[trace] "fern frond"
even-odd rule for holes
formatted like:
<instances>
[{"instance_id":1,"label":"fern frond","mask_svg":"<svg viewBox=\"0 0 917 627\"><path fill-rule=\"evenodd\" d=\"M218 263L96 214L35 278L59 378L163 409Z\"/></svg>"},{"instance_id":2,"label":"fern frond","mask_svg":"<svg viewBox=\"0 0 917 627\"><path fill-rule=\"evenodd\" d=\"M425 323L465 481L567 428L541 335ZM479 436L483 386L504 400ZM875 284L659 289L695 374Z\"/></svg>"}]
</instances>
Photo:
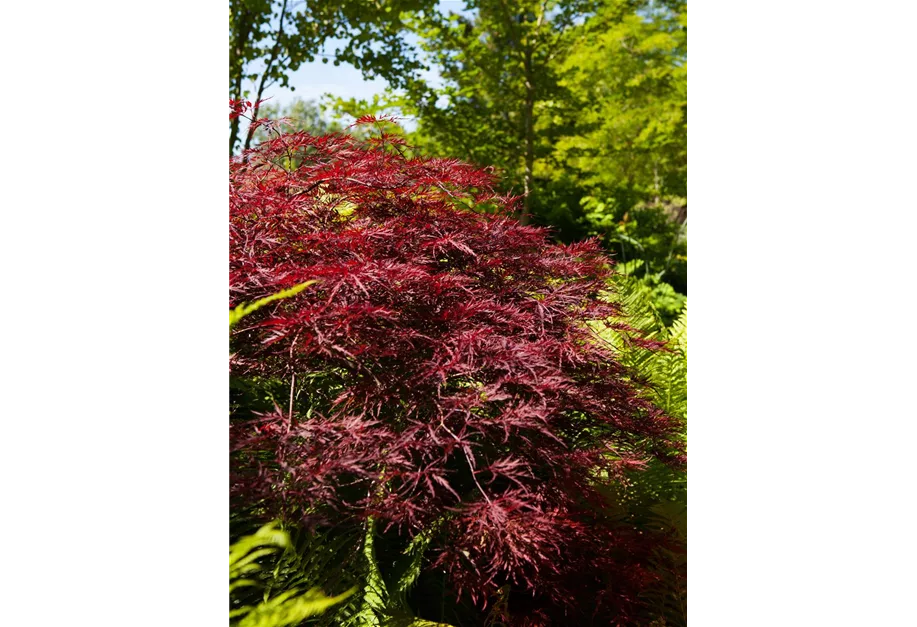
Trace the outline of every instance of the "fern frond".
<instances>
[{"instance_id":1,"label":"fern frond","mask_svg":"<svg viewBox=\"0 0 917 627\"><path fill-rule=\"evenodd\" d=\"M274 301L291 297L297 294L316 282L315 280L310 280L260 299L251 303L242 303L230 311L229 320L229 324L230 328L240 320L247 315Z\"/></svg>"},{"instance_id":2,"label":"fern frond","mask_svg":"<svg viewBox=\"0 0 917 627\"><path fill-rule=\"evenodd\" d=\"M288 534L277 528L276 523L272 522L265 525L252 535L244 537L231 546L229 558L230 568L230 580L235 579L242 573L260 569L254 562L261 557L275 552L280 548L286 548L290 542ZM262 549L258 547L269 547ZM255 566L254 570L250 566Z\"/></svg>"},{"instance_id":3,"label":"fern frond","mask_svg":"<svg viewBox=\"0 0 917 627\"><path fill-rule=\"evenodd\" d=\"M687 541L687 481L685 472L676 471L663 464L653 461L642 472L633 473L627 486L611 485L606 487L616 508L625 515L629 524L669 537L668 545L658 549L650 565L659 581L644 593L643 598L657 615L654 623L677 627L686 625L687 581L687 555L684 549ZM649 350L629 341L626 333L603 327L596 327L597 333L619 351L621 360L645 383L651 401L667 414L682 421L686 439L687 401L687 302L671 326L666 328L653 306L649 289L634 278L619 276L615 278L614 291L608 297L623 307L625 323L644 338L666 342L666 351Z\"/></svg>"},{"instance_id":4,"label":"fern frond","mask_svg":"<svg viewBox=\"0 0 917 627\"><path fill-rule=\"evenodd\" d=\"M664 400L661 404L662 409L671 415L685 420L687 416L687 301L682 309L682 311L669 330L669 342L672 352L664 356L661 365L661 369L664 376L663 381L665 388Z\"/></svg>"},{"instance_id":5,"label":"fern frond","mask_svg":"<svg viewBox=\"0 0 917 627\"><path fill-rule=\"evenodd\" d=\"M359 535L350 532L291 531L292 540L290 548L284 553L274 569L272 579L269 583L269 590L293 586L300 587L320 586L327 590L339 590L357 585L360 565L356 558L359 544Z\"/></svg>"},{"instance_id":6,"label":"fern frond","mask_svg":"<svg viewBox=\"0 0 917 627\"><path fill-rule=\"evenodd\" d=\"M618 304L624 313L619 321L624 323L638 335L649 340L658 340L663 328L662 322L652 305L646 293L646 288L636 281L627 277L618 275L611 286L611 289L602 293L602 299ZM630 354L630 349L634 343L630 341L630 334L612 328L603 322L596 321L589 324L601 338L632 359L638 355Z\"/></svg>"},{"instance_id":7,"label":"fern frond","mask_svg":"<svg viewBox=\"0 0 917 627\"><path fill-rule=\"evenodd\" d=\"M392 576L393 583L392 588L392 602L405 611L409 610L407 595L416 582L421 573L426 553L435 533L447 518L443 517L434 523L428 528L415 535L403 552L402 557L394 566Z\"/></svg>"},{"instance_id":8,"label":"fern frond","mask_svg":"<svg viewBox=\"0 0 917 627\"><path fill-rule=\"evenodd\" d=\"M354 622L359 625L369 627L380 627L384 622L388 600L388 593L376 560L374 546L375 520L372 516L367 519L363 547L363 553L367 568L364 587L362 591L362 600L360 610L353 618Z\"/></svg>"},{"instance_id":9,"label":"fern frond","mask_svg":"<svg viewBox=\"0 0 917 627\"><path fill-rule=\"evenodd\" d=\"M687 530L687 503L674 502L658 503L651 508L650 524L659 530L677 539L678 543L670 548L664 546L657 548L651 566L659 579L658 583L645 592L643 596L664 619L667 625L674 627L680 627L687 624L687 553L685 549Z\"/></svg>"},{"instance_id":10,"label":"fern frond","mask_svg":"<svg viewBox=\"0 0 917 627\"><path fill-rule=\"evenodd\" d=\"M329 608L340 603L353 594L356 590L352 589L340 595L329 597L325 596L319 588L314 588L302 594L295 590L288 591L260 604L247 613L239 623L238 627L283 627L291 625L297 625L308 617L323 613Z\"/></svg>"},{"instance_id":11,"label":"fern frond","mask_svg":"<svg viewBox=\"0 0 917 627\"><path fill-rule=\"evenodd\" d=\"M415 616L408 601L408 594L422 572L426 552L440 524L436 523L415 535L401 553L401 558L394 563L388 573L384 573L379 565L376 552L376 543L382 537L377 535L375 519L368 518L358 552L358 558L351 563L350 571L359 573L358 592L347 602L328 615L322 617L322 624L337 627L452 627L447 624L430 621Z\"/></svg>"},{"instance_id":12,"label":"fern frond","mask_svg":"<svg viewBox=\"0 0 917 627\"><path fill-rule=\"evenodd\" d=\"M685 302L681 312L670 328L670 333L671 341L675 344L686 354L687 352L687 302Z\"/></svg>"},{"instance_id":13,"label":"fern frond","mask_svg":"<svg viewBox=\"0 0 917 627\"><path fill-rule=\"evenodd\" d=\"M238 627L284 627L298 624L308 617L323 613L329 608L342 602L354 593L355 588L336 596L328 597L316 586L303 593L297 588L288 589L273 597L266 594L264 600L256 605L245 605L230 610L230 619L241 618L237 623ZM242 575L250 575L264 571L260 561L282 549L291 549L290 536L273 522L263 526L254 533L240 539L230 547L230 594L240 588L257 586L259 582L254 579L242 579Z\"/></svg>"},{"instance_id":14,"label":"fern frond","mask_svg":"<svg viewBox=\"0 0 917 627\"><path fill-rule=\"evenodd\" d=\"M650 290L636 279L621 275L615 278L613 290L605 296L620 305L624 313L624 322L640 337L650 340L666 342L667 351L650 350L630 340L630 333L616 330L604 325L593 326L598 335L619 351L621 362L633 371L636 377L646 382L648 391L653 402L669 415L684 421L687 415L687 303L683 307L682 312L670 328L666 328L652 303Z\"/></svg>"}]
</instances>

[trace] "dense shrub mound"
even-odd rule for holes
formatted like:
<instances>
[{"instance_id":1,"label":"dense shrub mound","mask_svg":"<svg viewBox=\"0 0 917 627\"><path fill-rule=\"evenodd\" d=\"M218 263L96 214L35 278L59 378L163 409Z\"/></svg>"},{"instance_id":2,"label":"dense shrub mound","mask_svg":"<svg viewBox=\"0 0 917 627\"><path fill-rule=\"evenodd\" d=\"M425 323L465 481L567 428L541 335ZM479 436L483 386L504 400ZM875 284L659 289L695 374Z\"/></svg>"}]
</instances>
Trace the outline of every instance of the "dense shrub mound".
<instances>
[{"instance_id":1,"label":"dense shrub mound","mask_svg":"<svg viewBox=\"0 0 917 627\"><path fill-rule=\"evenodd\" d=\"M685 460L676 422L655 408L611 348L594 334L589 321L615 322L620 312L602 296L613 269L595 241L564 246L550 243L543 229L519 225L511 216L514 200L495 195L489 174L452 160L416 158L393 136L283 134L231 162L230 212L231 306L259 299L309 280L317 281L293 297L276 301L245 318L233 329L231 368L237 379L280 383L273 410L254 415L249 406L234 405L232 493L236 503L263 503L267 514L319 529L373 521L380 537L409 539L423 533L430 568L446 573L455 596L487 605L510 589L509 614L517 624L583 624L633 620L639 610L637 594L651 577L640 565L652 544L631 528L614 524L599 486L654 459L676 466Z\"/></svg>"}]
</instances>

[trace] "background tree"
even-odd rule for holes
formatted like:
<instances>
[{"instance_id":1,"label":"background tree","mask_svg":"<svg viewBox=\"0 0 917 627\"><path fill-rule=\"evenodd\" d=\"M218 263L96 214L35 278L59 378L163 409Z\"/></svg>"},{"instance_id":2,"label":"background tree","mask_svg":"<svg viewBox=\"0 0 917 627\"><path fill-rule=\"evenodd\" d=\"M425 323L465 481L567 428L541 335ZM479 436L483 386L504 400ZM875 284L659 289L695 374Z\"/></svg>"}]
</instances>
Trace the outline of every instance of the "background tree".
<instances>
[{"instance_id":1,"label":"background tree","mask_svg":"<svg viewBox=\"0 0 917 627\"><path fill-rule=\"evenodd\" d=\"M481 0L465 3L472 15L429 15L413 21L428 62L439 69L443 83L414 78L398 96L391 94L387 102L418 120L411 141L431 154L453 156L499 170L502 189L524 195L522 219L553 227L557 239L568 242L597 235L628 271L637 273L652 294L665 322L673 322L687 294L686 115L686 4L680 1L617 0L556 4L523 0ZM366 112L379 112L378 102Z\"/></svg>"},{"instance_id":2,"label":"background tree","mask_svg":"<svg viewBox=\"0 0 917 627\"><path fill-rule=\"evenodd\" d=\"M564 133L555 143L551 161L576 182L583 195L580 199L583 223L588 234L601 236L610 250L616 251L621 261L642 260L636 269L660 297L658 303L670 322L680 307L674 292L686 294L687 94L686 4L682 2L632 2L608 0L578 30L575 41L557 71L569 97L564 115Z\"/></svg>"},{"instance_id":3,"label":"background tree","mask_svg":"<svg viewBox=\"0 0 917 627\"><path fill-rule=\"evenodd\" d=\"M568 98L564 112L565 133L555 146L555 160L577 173L582 185L615 196L619 205L629 208L639 201L660 202L663 198L686 196L687 57L686 44L686 5L682 2L668 3L609 0L577 30L569 52L559 64L557 71Z\"/></svg>"},{"instance_id":4,"label":"background tree","mask_svg":"<svg viewBox=\"0 0 917 627\"><path fill-rule=\"evenodd\" d=\"M418 145L436 152L499 168L506 178L505 183L520 192L523 198L520 220L526 224L531 217L536 197L536 161L549 151L550 143L542 120L552 114L554 102L559 96L556 73L557 62L564 52L565 34L593 3L584 1L562 2L555 0L468 0L466 10L474 11L473 16L436 14L414 22L421 46L441 74L441 86L417 78L407 82L402 103L405 111L419 118Z\"/></svg>"},{"instance_id":5,"label":"background tree","mask_svg":"<svg viewBox=\"0 0 917 627\"><path fill-rule=\"evenodd\" d=\"M230 99L236 101L248 98L256 103L263 98L271 86L289 87L289 74L321 55L326 63L329 57L321 54L327 42L339 42L331 57L335 65L346 62L361 70L368 79L379 75L397 87L405 74L420 67L402 36L407 15L435 6L435 0L383 0L375 3L362 0L342 0L335 2L320 0L230 0L229 52L230 56ZM239 117L230 122L230 155L234 152L239 142ZM245 91L245 80L254 83L254 92L250 94ZM253 132L248 132L243 147L249 147L253 138ZM257 103L252 117L259 118Z\"/></svg>"},{"instance_id":6,"label":"background tree","mask_svg":"<svg viewBox=\"0 0 917 627\"><path fill-rule=\"evenodd\" d=\"M284 119L284 129L289 129L308 132L314 135L323 135L329 133L345 131L345 126L339 121L332 119L316 101L297 98L284 107L267 101L261 105L259 115L273 121ZM272 138L272 134L265 126L256 126L253 137L256 144Z\"/></svg>"}]
</instances>

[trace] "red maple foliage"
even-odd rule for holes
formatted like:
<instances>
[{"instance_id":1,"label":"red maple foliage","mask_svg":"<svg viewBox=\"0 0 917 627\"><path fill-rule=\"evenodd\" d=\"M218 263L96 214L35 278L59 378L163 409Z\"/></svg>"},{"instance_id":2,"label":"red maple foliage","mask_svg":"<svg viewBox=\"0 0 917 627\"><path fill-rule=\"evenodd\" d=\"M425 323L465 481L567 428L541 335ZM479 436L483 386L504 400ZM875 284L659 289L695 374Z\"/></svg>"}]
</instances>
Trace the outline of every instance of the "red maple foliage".
<instances>
[{"instance_id":1,"label":"red maple foliage","mask_svg":"<svg viewBox=\"0 0 917 627\"><path fill-rule=\"evenodd\" d=\"M608 611L624 622L637 605L636 595L650 577L640 563L652 546L602 514L605 503L595 482L617 477L653 458L677 465L685 460L676 422L653 406L633 377L587 323L600 320L619 325L617 307L602 297L614 268L594 240L565 246L550 243L546 229L520 225L512 216L515 200L495 194L490 174L457 161L414 157L396 136L279 134L230 162L230 306L253 301L309 280L317 281L302 292L252 313L233 330L231 367L236 375L270 377L310 388L307 400L232 425L233 496L273 503L287 517L326 521L374 517L381 525L410 536L424 529L436 529L435 565L447 572L456 591L484 603L505 583L527 593L532 603L513 612L525 624L544 624L577 606L588 613Z\"/></svg>"}]
</instances>

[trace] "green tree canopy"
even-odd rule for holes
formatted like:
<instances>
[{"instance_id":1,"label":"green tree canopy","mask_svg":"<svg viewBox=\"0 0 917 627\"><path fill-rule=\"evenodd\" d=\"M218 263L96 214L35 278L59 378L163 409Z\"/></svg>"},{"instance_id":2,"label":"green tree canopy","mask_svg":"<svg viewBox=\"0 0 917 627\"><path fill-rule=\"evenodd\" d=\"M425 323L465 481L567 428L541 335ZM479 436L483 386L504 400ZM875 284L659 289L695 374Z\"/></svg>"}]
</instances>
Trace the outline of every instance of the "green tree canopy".
<instances>
[{"instance_id":1,"label":"green tree canopy","mask_svg":"<svg viewBox=\"0 0 917 627\"><path fill-rule=\"evenodd\" d=\"M554 103L558 98L557 63L565 48L565 35L591 7L592 2L547 0L469 0L465 7L473 11L472 17L457 14L429 16L415 22L421 46L440 73L441 84L416 78L407 82L402 106L406 112L419 117L418 142L437 152L496 167L502 171L508 184L525 197L521 221L529 221L536 200L536 162L551 150L545 119L553 115Z\"/></svg>"},{"instance_id":2,"label":"green tree canopy","mask_svg":"<svg viewBox=\"0 0 917 627\"><path fill-rule=\"evenodd\" d=\"M578 30L575 43L558 68L561 83L569 96L565 134L555 146L555 159L577 173L582 184L615 194L626 204L669 196L684 197L686 192L687 59L686 6L684 2L662 4L654 2L636 4L628 1L609 0Z\"/></svg>"},{"instance_id":3,"label":"green tree canopy","mask_svg":"<svg viewBox=\"0 0 917 627\"><path fill-rule=\"evenodd\" d=\"M329 41L339 42L333 54L333 63L349 62L368 77L381 76L397 87L405 74L420 67L402 36L407 17L413 13L432 9L436 0L387 0L375 2L360 0L340 0L332 3L322 0L230 0L229 52L230 56L230 99L239 100L249 96L258 101L272 85L289 86L289 75L304 63L314 61ZM239 144L239 119L234 119L230 128L230 154ZM247 94L244 89L246 79L255 83L255 93ZM247 148L250 144L254 134L249 133L244 143Z\"/></svg>"}]
</instances>

